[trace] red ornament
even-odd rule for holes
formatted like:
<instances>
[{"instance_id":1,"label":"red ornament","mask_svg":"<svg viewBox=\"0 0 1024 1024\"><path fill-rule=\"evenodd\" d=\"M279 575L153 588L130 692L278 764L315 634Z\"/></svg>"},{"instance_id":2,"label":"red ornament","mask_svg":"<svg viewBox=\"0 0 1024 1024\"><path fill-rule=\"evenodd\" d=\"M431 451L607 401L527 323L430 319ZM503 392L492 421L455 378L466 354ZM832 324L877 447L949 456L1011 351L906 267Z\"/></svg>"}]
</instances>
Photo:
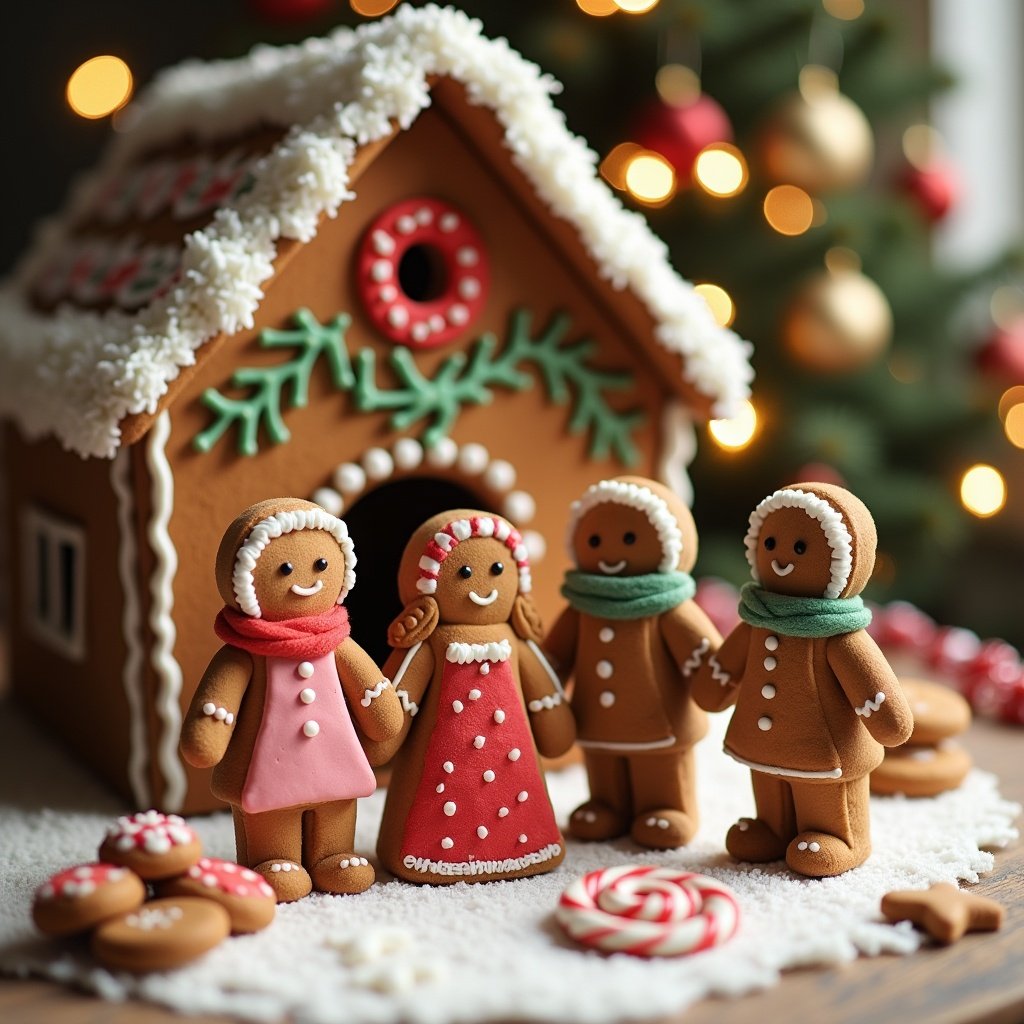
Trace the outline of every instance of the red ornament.
<instances>
[{"instance_id":1,"label":"red ornament","mask_svg":"<svg viewBox=\"0 0 1024 1024\"><path fill-rule=\"evenodd\" d=\"M976 353L977 366L983 373L1004 383L1024 383L1024 317L1020 317L1005 328L997 327L987 340Z\"/></svg>"},{"instance_id":2,"label":"red ornament","mask_svg":"<svg viewBox=\"0 0 1024 1024\"><path fill-rule=\"evenodd\" d=\"M297 23L322 15L335 6L336 0L247 0L254 14L267 21L283 24Z\"/></svg>"},{"instance_id":3,"label":"red ornament","mask_svg":"<svg viewBox=\"0 0 1024 1024\"><path fill-rule=\"evenodd\" d=\"M900 185L918 206L928 222L936 223L942 220L959 200L962 190L960 176L955 166L948 161L937 159L922 167L908 166L901 177Z\"/></svg>"},{"instance_id":4,"label":"red ornament","mask_svg":"<svg viewBox=\"0 0 1024 1024\"><path fill-rule=\"evenodd\" d=\"M733 138L732 126L723 108L707 94L701 94L694 102L679 106L669 105L657 99L647 105L640 113L633 135L638 144L663 156L672 166L681 182L688 179L698 154L709 145L720 142L731 142Z\"/></svg>"}]
</instances>

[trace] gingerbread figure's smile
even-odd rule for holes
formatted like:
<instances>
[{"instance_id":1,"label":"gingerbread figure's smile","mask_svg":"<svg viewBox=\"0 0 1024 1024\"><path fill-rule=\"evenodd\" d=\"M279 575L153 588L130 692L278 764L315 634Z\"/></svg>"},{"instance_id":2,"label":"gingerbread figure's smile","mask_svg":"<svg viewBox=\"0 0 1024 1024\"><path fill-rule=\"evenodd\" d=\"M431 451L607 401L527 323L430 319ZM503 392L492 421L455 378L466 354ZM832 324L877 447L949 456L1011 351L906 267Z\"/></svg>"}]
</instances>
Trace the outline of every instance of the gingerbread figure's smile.
<instances>
[{"instance_id":1,"label":"gingerbread figure's smile","mask_svg":"<svg viewBox=\"0 0 1024 1024\"><path fill-rule=\"evenodd\" d=\"M318 579L312 586L305 587L295 584L290 587L291 592L302 597L310 597L320 592L324 585L322 579Z\"/></svg>"},{"instance_id":2,"label":"gingerbread figure's smile","mask_svg":"<svg viewBox=\"0 0 1024 1024\"><path fill-rule=\"evenodd\" d=\"M627 559L623 559L613 564L610 564L602 560L598 561L598 566L603 573L610 575L614 575L619 573L627 566Z\"/></svg>"},{"instance_id":3,"label":"gingerbread figure's smile","mask_svg":"<svg viewBox=\"0 0 1024 1024\"><path fill-rule=\"evenodd\" d=\"M789 563L785 566L781 566L777 560L773 559L771 563L772 568L776 575L782 577L786 576L793 571L795 567L795 563Z\"/></svg>"},{"instance_id":4,"label":"gingerbread figure's smile","mask_svg":"<svg viewBox=\"0 0 1024 1024\"><path fill-rule=\"evenodd\" d=\"M492 604L498 597L498 589L492 589L488 595L482 597L471 589L468 594L471 601L480 606L486 606Z\"/></svg>"}]
</instances>

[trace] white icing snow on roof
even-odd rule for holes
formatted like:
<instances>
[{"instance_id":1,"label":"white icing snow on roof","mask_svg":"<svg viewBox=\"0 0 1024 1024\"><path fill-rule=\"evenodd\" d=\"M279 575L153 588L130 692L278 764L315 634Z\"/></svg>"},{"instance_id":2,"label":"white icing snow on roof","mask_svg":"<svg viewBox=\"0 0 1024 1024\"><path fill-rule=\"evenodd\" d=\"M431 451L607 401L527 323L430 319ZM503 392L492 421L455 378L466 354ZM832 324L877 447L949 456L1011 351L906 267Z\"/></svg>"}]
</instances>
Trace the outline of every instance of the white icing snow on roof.
<instances>
[{"instance_id":1,"label":"white icing snow on roof","mask_svg":"<svg viewBox=\"0 0 1024 1024\"><path fill-rule=\"evenodd\" d=\"M715 416L730 416L750 391L750 345L716 323L703 299L669 265L666 246L652 234L642 215L626 210L596 173L596 155L567 130L563 115L550 102L559 85L500 40L483 37L480 23L453 9L402 7L394 16L286 48L258 47L245 59L207 63L189 62L164 72L125 114L127 129L114 141L99 169L76 188L65 212L45 225L12 279L0 287L0 413L12 416L28 436L55 435L66 447L86 456L113 457L120 440L119 421L130 413L154 413L169 384L210 337L252 327L280 239L312 240L321 215L333 216L351 198L347 171L359 146L389 135L394 121L406 129L429 104L428 77L446 75L464 84L470 101L492 109L503 129L511 157L545 203L574 226L602 276L616 289L629 288L652 313L658 343L683 357L685 378L712 400ZM89 208L108 176L146 149L188 133L213 140L267 123L290 128L282 141L256 165L255 187L216 212L209 225L185 238L181 279L174 288L138 312L85 310L66 305L45 316L31 310L25 287L59 249L77 215Z\"/></svg>"}]
</instances>

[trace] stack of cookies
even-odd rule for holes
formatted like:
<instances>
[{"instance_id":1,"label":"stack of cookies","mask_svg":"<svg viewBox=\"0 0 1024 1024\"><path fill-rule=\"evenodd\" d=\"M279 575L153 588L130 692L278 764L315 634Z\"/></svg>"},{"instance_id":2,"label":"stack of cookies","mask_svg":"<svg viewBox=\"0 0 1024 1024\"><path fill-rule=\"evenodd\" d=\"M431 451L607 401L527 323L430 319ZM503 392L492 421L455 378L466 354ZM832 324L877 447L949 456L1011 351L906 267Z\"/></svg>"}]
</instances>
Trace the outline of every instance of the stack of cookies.
<instances>
[{"instance_id":1,"label":"stack of cookies","mask_svg":"<svg viewBox=\"0 0 1024 1024\"><path fill-rule=\"evenodd\" d=\"M119 818L99 846L99 863L82 864L58 872L37 890L31 912L39 931L58 937L91 934L91 948L97 960L108 968L135 971L174 969L199 957L231 934L251 933L268 925L275 915L276 901L272 888L255 872L231 862L202 856L200 839L181 817L149 811Z\"/></svg>"},{"instance_id":2,"label":"stack of cookies","mask_svg":"<svg viewBox=\"0 0 1024 1024\"><path fill-rule=\"evenodd\" d=\"M970 725L971 711L966 699L947 686L929 681L904 678L901 682L914 716L914 728L909 740L901 746L886 749L884 759L870 776L870 786L873 793L886 795L901 794L911 797L933 796L959 786L972 766L971 756L956 740Z\"/></svg>"}]
</instances>

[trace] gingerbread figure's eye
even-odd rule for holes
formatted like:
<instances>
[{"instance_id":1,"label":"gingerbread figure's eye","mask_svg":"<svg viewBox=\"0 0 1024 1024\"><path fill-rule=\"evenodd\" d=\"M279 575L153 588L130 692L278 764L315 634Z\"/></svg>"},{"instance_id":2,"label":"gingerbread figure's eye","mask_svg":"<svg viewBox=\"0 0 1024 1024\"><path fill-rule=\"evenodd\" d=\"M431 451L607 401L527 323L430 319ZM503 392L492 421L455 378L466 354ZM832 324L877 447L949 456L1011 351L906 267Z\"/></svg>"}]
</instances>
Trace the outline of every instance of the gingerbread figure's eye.
<instances>
[{"instance_id":1,"label":"gingerbread figure's eye","mask_svg":"<svg viewBox=\"0 0 1024 1024\"><path fill-rule=\"evenodd\" d=\"M807 549L806 543L802 540L799 540L794 543L794 551L797 555L801 555L805 553Z\"/></svg>"},{"instance_id":2,"label":"gingerbread figure's eye","mask_svg":"<svg viewBox=\"0 0 1024 1024\"><path fill-rule=\"evenodd\" d=\"M325 571L328 567L328 562L325 558L320 558L316 559L313 566L316 572L321 572Z\"/></svg>"},{"instance_id":3,"label":"gingerbread figure's eye","mask_svg":"<svg viewBox=\"0 0 1024 1024\"><path fill-rule=\"evenodd\" d=\"M468 579L472 576L473 572L471 567L467 565L462 565L457 571L459 576L464 579Z\"/></svg>"},{"instance_id":4,"label":"gingerbread figure's eye","mask_svg":"<svg viewBox=\"0 0 1024 1024\"><path fill-rule=\"evenodd\" d=\"M772 535L764 539L764 546L766 550L771 551L775 549L776 545L776 540Z\"/></svg>"},{"instance_id":5,"label":"gingerbread figure's eye","mask_svg":"<svg viewBox=\"0 0 1024 1024\"><path fill-rule=\"evenodd\" d=\"M290 575L294 569L293 565L289 562L284 562L286 563L282 563L279 569L281 575L286 576Z\"/></svg>"},{"instance_id":6,"label":"gingerbread figure's eye","mask_svg":"<svg viewBox=\"0 0 1024 1024\"><path fill-rule=\"evenodd\" d=\"M503 573L504 569L503 563L499 562L494 562L490 568L491 575L495 576L499 576Z\"/></svg>"},{"instance_id":7,"label":"gingerbread figure's eye","mask_svg":"<svg viewBox=\"0 0 1024 1024\"><path fill-rule=\"evenodd\" d=\"M631 531L627 531L623 536L623 542L627 545L633 545L636 541L636 534Z\"/></svg>"},{"instance_id":8,"label":"gingerbread figure's eye","mask_svg":"<svg viewBox=\"0 0 1024 1024\"><path fill-rule=\"evenodd\" d=\"M600 546L601 542L601 537L597 534L592 534L587 541L588 545L592 548L596 548Z\"/></svg>"}]
</instances>

